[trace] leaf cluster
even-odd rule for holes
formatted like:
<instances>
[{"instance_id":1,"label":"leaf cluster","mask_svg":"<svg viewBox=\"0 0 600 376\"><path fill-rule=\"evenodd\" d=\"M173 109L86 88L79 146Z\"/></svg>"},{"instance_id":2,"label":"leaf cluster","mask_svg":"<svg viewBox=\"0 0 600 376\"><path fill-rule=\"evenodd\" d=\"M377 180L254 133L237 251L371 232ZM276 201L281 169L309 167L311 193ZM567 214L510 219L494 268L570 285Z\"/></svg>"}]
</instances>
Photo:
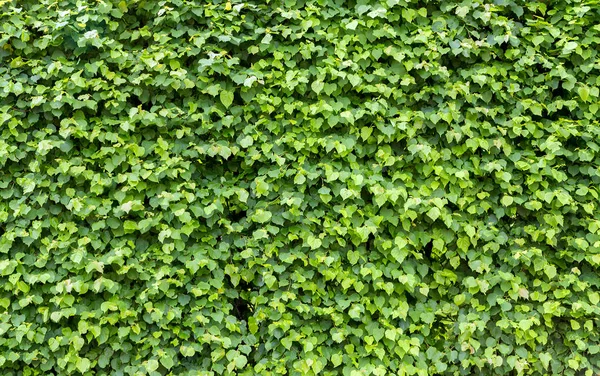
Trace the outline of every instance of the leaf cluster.
<instances>
[{"instance_id":1,"label":"leaf cluster","mask_svg":"<svg viewBox=\"0 0 600 376\"><path fill-rule=\"evenodd\" d=\"M503 375L596 375L600 370L600 168L599 80L600 6L596 0L497 1L361 0L214 0L1 0L0 11L0 374L8 376L59 375Z\"/></svg>"}]
</instances>

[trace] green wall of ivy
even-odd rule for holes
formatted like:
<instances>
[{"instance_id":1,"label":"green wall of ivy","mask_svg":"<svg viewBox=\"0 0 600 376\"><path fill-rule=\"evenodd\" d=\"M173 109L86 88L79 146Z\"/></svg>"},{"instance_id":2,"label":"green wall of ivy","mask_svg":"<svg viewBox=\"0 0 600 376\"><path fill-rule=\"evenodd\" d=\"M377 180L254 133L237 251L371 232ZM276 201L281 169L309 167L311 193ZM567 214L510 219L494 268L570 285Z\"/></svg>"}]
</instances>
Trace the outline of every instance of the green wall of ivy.
<instances>
[{"instance_id":1,"label":"green wall of ivy","mask_svg":"<svg viewBox=\"0 0 600 376\"><path fill-rule=\"evenodd\" d=\"M344 375L598 375L600 371L600 147L599 102L600 1L594 0L511 1L345 0L218 1L180 0L1 0L0 11L0 375Z\"/></svg>"}]
</instances>

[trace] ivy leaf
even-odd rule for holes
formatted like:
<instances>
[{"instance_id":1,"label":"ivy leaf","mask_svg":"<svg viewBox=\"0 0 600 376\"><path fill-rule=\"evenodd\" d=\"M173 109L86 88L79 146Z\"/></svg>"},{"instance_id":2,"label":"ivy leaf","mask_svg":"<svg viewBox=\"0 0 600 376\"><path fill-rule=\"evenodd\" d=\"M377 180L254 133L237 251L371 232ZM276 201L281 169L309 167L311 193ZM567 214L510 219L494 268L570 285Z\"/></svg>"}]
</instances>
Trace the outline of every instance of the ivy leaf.
<instances>
[{"instance_id":1,"label":"ivy leaf","mask_svg":"<svg viewBox=\"0 0 600 376\"><path fill-rule=\"evenodd\" d=\"M266 211L262 209L258 209L254 214L252 217L252 220L259 223L264 223L269 221L272 217L272 213L268 211Z\"/></svg>"},{"instance_id":2,"label":"ivy leaf","mask_svg":"<svg viewBox=\"0 0 600 376\"><path fill-rule=\"evenodd\" d=\"M306 242L312 250L317 249L321 247L322 243L322 242L319 238L315 237L312 235L311 235L307 238Z\"/></svg>"},{"instance_id":3,"label":"ivy leaf","mask_svg":"<svg viewBox=\"0 0 600 376\"><path fill-rule=\"evenodd\" d=\"M77 369L82 373L83 373L87 372L90 368L91 364L90 360L86 358L78 358L76 364Z\"/></svg>"},{"instance_id":4,"label":"ivy leaf","mask_svg":"<svg viewBox=\"0 0 600 376\"><path fill-rule=\"evenodd\" d=\"M513 197L509 196L503 196L501 200L502 205L506 207L512 205L513 201Z\"/></svg>"},{"instance_id":5,"label":"ivy leaf","mask_svg":"<svg viewBox=\"0 0 600 376\"><path fill-rule=\"evenodd\" d=\"M588 101L590 93L590 88L584 85L578 88L578 93L582 100L586 102Z\"/></svg>"},{"instance_id":6,"label":"ivy leaf","mask_svg":"<svg viewBox=\"0 0 600 376\"><path fill-rule=\"evenodd\" d=\"M254 141L252 137L248 135L247 135L239 141L240 146L244 147L242 148L247 148L252 145L253 145Z\"/></svg>"},{"instance_id":7,"label":"ivy leaf","mask_svg":"<svg viewBox=\"0 0 600 376\"><path fill-rule=\"evenodd\" d=\"M438 207L433 207L427 212L427 216L432 220L434 221L439 217L441 213Z\"/></svg>"},{"instance_id":8,"label":"ivy leaf","mask_svg":"<svg viewBox=\"0 0 600 376\"><path fill-rule=\"evenodd\" d=\"M539 354L540 361L541 361L544 368L544 369L548 369L551 359L552 361L552 356L550 353L544 352Z\"/></svg>"},{"instance_id":9,"label":"ivy leaf","mask_svg":"<svg viewBox=\"0 0 600 376\"><path fill-rule=\"evenodd\" d=\"M247 363L247 359L246 356L242 355L238 355L235 359L235 362L236 368L241 369L243 369Z\"/></svg>"},{"instance_id":10,"label":"ivy leaf","mask_svg":"<svg viewBox=\"0 0 600 376\"><path fill-rule=\"evenodd\" d=\"M453 299L454 303L458 306L462 305L465 302L466 298L464 294L458 294L460 295L456 295Z\"/></svg>"},{"instance_id":11,"label":"ivy leaf","mask_svg":"<svg viewBox=\"0 0 600 376\"><path fill-rule=\"evenodd\" d=\"M532 42L533 42L535 46L537 46L544 42L545 38L543 35L537 35L532 38Z\"/></svg>"},{"instance_id":12,"label":"ivy leaf","mask_svg":"<svg viewBox=\"0 0 600 376\"><path fill-rule=\"evenodd\" d=\"M402 263L406 257L407 257L408 253L405 249L393 248L391 252L391 254L398 263Z\"/></svg>"},{"instance_id":13,"label":"ivy leaf","mask_svg":"<svg viewBox=\"0 0 600 376\"><path fill-rule=\"evenodd\" d=\"M320 81L314 81L311 85L312 90L316 93L319 94L322 90L324 87L324 83Z\"/></svg>"},{"instance_id":14,"label":"ivy leaf","mask_svg":"<svg viewBox=\"0 0 600 376\"><path fill-rule=\"evenodd\" d=\"M565 44L562 51L562 54L568 54L570 53L578 47L578 43L574 42L575 41L570 41Z\"/></svg>"},{"instance_id":15,"label":"ivy leaf","mask_svg":"<svg viewBox=\"0 0 600 376\"><path fill-rule=\"evenodd\" d=\"M159 366L159 362L155 359L151 359L147 361L146 369L150 372L153 372L157 370Z\"/></svg>"},{"instance_id":16,"label":"ivy leaf","mask_svg":"<svg viewBox=\"0 0 600 376\"><path fill-rule=\"evenodd\" d=\"M549 279L553 279L556 276L557 272L556 267L552 265L546 265L544 268L544 272L547 276Z\"/></svg>"},{"instance_id":17,"label":"ivy leaf","mask_svg":"<svg viewBox=\"0 0 600 376\"><path fill-rule=\"evenodd\" d=\"M261 44L270 44L273 38L274 37L270 34L266 34L261 41Z\"/></svg>"},{"instance_id":18,"label":"ivy leaf","mask_svg":"<svg viewBox=\"0 0 600 376\"><path fill-rule=\"evenodd\" d=\"M219 95L221 103L227 108L229 108L233 102L234 96L233 92L231 91L226 90L222 90Z\"/></svg>"}]
</instances>

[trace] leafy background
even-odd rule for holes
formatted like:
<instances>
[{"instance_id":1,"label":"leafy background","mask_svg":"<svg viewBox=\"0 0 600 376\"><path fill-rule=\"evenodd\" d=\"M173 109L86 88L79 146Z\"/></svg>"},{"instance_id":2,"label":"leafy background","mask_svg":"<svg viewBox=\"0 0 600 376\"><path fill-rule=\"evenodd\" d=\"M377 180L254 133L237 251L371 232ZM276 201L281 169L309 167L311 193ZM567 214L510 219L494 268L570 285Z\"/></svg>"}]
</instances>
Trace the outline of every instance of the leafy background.
<instances>
[{"instance_id":1,"label":"leafy background","mask_svg":"<svg viewBox=\"0 0 600 376\"><path fill-rule=\"evenodd\" d=\"M4 0L0 1L0 368L2 375L475 375L596 375L600 369L600 245L598 109L600 9L599 1L402 1L288 0L282 1Z\"/></svg>"}]
</instances>

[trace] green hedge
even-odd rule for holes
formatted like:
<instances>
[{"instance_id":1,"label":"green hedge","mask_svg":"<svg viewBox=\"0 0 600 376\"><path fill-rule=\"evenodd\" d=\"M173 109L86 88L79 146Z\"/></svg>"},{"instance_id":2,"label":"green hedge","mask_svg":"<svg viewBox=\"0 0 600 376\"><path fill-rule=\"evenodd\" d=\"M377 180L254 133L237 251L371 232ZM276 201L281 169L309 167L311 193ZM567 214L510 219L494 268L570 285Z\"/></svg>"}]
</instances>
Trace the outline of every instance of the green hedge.
<instances>
[{"instance_id":1,"label":"green hedge","mask_svg":"<svg viewBox=\"0 0 600 376\"><path fill-rule=\"evenodd\" d=\"M600 1L543 1L309 0L255 1L145 0L1 0L0 5L0 375L476 375L596 375L600 370L600 147L599 102Z\"/></svg>"}]
</instances>

